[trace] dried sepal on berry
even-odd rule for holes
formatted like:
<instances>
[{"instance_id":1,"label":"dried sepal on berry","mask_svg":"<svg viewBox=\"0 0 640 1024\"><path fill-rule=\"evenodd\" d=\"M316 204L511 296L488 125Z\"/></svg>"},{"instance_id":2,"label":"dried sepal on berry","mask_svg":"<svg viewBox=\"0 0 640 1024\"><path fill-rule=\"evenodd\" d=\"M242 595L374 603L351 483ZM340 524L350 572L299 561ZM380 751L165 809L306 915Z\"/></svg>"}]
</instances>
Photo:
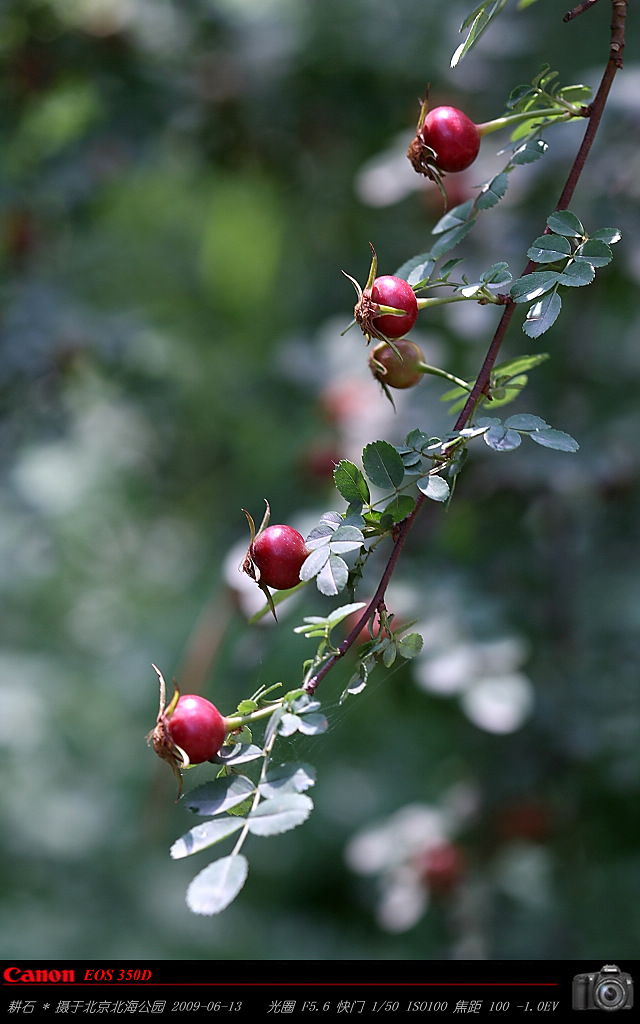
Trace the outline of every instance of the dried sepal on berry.
<instances>
[{"instance_id":1,"label":"dried sepal on berry","mask_svg":"<svg viewBox=\"0 0 640 1024\"><path fill-rule=\"evenodd\" d=\"M158 677L160 686L159 705L159 710L155 727L147 736L147 743L153 746L154 751L160 758L168 763L178 783L178 794L176 802L181 798L183 787L183 783L180 768L188 767L190 763L187 753L174 742L171 736L169 728L169 721L181 695L174 679L174 692L168 706L166 702L166 686L164 678L158 667L154 664L152 666Z\"/></svg>"},{"instance_id":2,"label":"dried sepal on berry","mask_svg":"<svg viewBox=\"0 0 640 1024\"><path fill-rule=\"evenodd\" d=\"M268 587L262 582L260 570L253 556L253 544L256 539L268 526L270 518L270 503L265 499L266 510L259 528L256 533L254 519L246 509L242 509L248 521L250 532L250 540L248 548L239 570L247 575L257 584L264 595L270 610L277 622L277 616L273 599Z\"/></svg>"}]
</instances>

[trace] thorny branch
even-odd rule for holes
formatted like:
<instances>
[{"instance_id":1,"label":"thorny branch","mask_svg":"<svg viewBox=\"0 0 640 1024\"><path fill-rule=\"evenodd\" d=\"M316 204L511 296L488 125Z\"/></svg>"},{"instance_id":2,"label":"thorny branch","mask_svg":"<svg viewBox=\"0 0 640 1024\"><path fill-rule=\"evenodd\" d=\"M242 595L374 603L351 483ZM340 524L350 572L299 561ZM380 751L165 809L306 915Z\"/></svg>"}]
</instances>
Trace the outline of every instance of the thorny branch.
<instances>
[{"instance_id":1,"label":"thorny branch","mask_svg":"<svg viewBox=\"0 0 640 1024\"><path fill-rule=\"evenodd\" d=\"M570 171L555 210L567 209L573 195L595 137L615 74L623 65L627 0L612 0L612 15L609 56L601 82L595 97L589 108L589 119L583 140ZM399 524L392 551L375 594L364 610L357 623L337 650L306 683L305 690L312 695L321 681L354 644L363 628L384 602L385 593L408 534L425 502L425 494L418 495L414 511ZM467 423L481 394L488 394L491 373L505 335L511 321L516 304L509 297L471 393L454 426L455 431L461 430ZM598 1L588 0L571 11L563 20L569 21ZM529 260L521 276L531 273L538 264Z\"/></svg>"}]
</instances>

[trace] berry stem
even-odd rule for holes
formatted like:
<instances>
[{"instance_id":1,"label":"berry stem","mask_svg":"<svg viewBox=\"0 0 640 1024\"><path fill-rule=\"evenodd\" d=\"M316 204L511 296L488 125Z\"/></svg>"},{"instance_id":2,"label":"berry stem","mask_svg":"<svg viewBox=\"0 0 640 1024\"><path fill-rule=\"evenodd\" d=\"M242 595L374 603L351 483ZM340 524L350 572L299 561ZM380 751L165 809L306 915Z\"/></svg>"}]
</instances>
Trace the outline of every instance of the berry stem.
<instances>
[{"instance_id":1,"label":"berry stem","mask_svg":"<svg viewBox=\"0 0 640 1024\"><path fill-rule=\"evenodd\" d=\"M458 294L447 296L436 296L425 298L421 298L417 300L419 310L445 304L464 301L479 301L478 295L482 298L483 303L503 304L503 300L498 296L496 296L478 287L478 291L471 295Z\"/></svg>"},{"instance_id":2,"label":"berry stem","mask_svg":"<svg viewBox=\"0 0 640 1024\"><path fill-rule=\"evenodd\" d=\"M589 117L590 111L588 107L569 104L560 106L534 109L504 116L476 125L477 129L481 136L494 132L507 126L532 120L538 117L552 118L556 121L566 121L580 117Z\"/></svg>"},{"instance_id":3,"label":"berry stem","mask_svg":"<svg viewBox=\"0 0 640 1024\"><path fill-rule=\"evenodd\" d=\"M460 378L440 368L422 362L417 365L417 368L421 373L428 374L443 378L457 385L467 391L471 393L472 386Z\"/></svg>"},{"instance_id":4,"label":"berry stem","mask_svg":"<svg viewBox=\"0 0 640 1024\"><path fill-rule=\"evenodd\" d=\"M245 715L228 716L226 720L228 732L234 731L271 715L279 707L283 705L285 698L281 700L273 703L268 706L255 710Z\"/></svg>"}]
</instances>

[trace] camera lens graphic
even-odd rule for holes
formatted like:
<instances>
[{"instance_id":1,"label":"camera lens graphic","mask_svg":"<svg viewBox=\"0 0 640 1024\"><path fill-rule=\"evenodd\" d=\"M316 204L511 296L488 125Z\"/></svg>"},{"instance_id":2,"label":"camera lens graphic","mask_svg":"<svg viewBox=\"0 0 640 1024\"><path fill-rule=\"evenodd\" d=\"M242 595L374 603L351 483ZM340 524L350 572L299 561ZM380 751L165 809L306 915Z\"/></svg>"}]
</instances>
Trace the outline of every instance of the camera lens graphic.
<instances>
[{"instance_id":1,"label":"camera lens graphic","mask_svg":"<svg viewBox=\"0 0 640 1024\"><path fill-rule=\"evenodd\" d=\"M620 983L614 980L609 979L600 983L596 988L594 994L594 1001L599 1008L607 1010L612 1010L617 1008L625 1001L625 993L624 989Z\"/></svg>"}]
</instances>

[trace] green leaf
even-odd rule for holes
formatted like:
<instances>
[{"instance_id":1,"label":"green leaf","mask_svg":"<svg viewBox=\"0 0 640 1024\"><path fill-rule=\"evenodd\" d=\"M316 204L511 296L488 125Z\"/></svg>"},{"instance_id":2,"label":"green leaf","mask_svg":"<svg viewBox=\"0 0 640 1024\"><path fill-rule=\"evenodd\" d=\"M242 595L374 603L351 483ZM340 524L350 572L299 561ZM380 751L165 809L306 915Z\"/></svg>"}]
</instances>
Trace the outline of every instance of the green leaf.
<instances>
[{"instance_id":1,"label":"green leaf","mask_svg":"<svg viewBox=\"0 0 640 1024\"><path fill-rule=\"evenodd\" d=\"M438 234L443 233L467 223L473 212L474 202L472 198L456 206L443 215L432 230L432 234Z\"/></svg>"},{"instance_id":2,"label":"green leaf","mask_svg":"<svg viewBox=\"0 0 640 1024\"><path fill-rule=\"evenodd\" d=\"M557 89L556 96L568 103L579 105L585 105L591 97L592 93L591 87L581 84L574 84Z\"/></svg>"},{"instance_id":3,"label":"green leaf","mask_svg":"<svg viewBox=\"0 0 640 1024\"><path fill-rule=\"evenodd\" d=\"M529 432L535 430L547 428L548 424L541 418L535 415L523 414L518 414L510 417L505 421L505 427L520 431Z\"/></svg>"},{"instance_id":4,"label":"green leaf","mask_svg":"<svg viewBox=\"0 0 640 1024\"><path fill-rule=\"evenodd\" d=\"M237 707L237 711L239 715L244 715L248 714L257 709L259 706L255 700L245 699L240 702Z\"/></svg>"},{"instance_id":5,"label":"green leaf","mask_svg":"<svg viewBox=\"0 0 640 1024\"><path fill-rule=\"evenodd\" d=\"M483 187L475 201L475 209L482 210L488 209L496 205L505 194L507 190L509 181L507 173L500 173L490 181L487 185Z\"/></svg>"},{"instance_id":6,"label":"green leaf","mask_svg":"<svg viewBox=\"0 0 640 1024\"><path fill-rule=\"evenodd\" d=\"M529 248L527 252L528 257L538 263L552 263L565 258L571 254L571 245L567 238L560 235L552 234L539 236Z\"/></svg>"},{"instance_id":7,"label":"green leaf","mask_svg":"<svg viewBox=\"0 0 640 1024\"><path fill-rule=\"evenodd\" d=\"M551 271L541 271L528 274L518 279L511 287L510 294L514 302L519 303L530 301L539 297L555 286L558 280L558 273Z\"/></svg>"},{"instance_id":8,"label":"green leaf","mask_svg":"<svg viewBox=\"0 0 640 1024\"><path fill-rule=\"evenodd\" d=\"M500 424L494 424L483 435L483 439L488 446L494 450L499 451L505 451L512 450L520 446L522 438L518 432Z\"/></svg>"},{"instance_id":9,"label":"green leaf","mask_svg":"<svg viewBox=\"0 0 640 1024\"><path fill-rule=\"evenodd\" d=\"M385 667L390 668L394 663L396 659L398 651L397 650L397 644L395 640L391 638L387 638L385 639L382 651L382 660Z\"/></svg>"},{"instance_id":10,"label":"green leaf","mask_svg":"<svg viewBox=\"0 0 640 1024\"><path fill-rule=\"evenodd\" d=\"M330 557L330 551L328 542L324 546L316 548L316 550L312 550L305 560L300 570L300 579L306 583L318 575L324 567Z\"/></svg>"},{"instance_id":11,"label":"green leaf","mask_svg":"<svg viewBox=\"0 0 640 1024\"><path fill-rule=\"evenodd\" d=\"M185 798L186 805L191 812L206 816L213 816L226 811L240 803L255 791L255 784L247 776L234 774L225 777L221 777L197 787Z\"/></svg>"},{"instance_id":12,"label":"green leaf","mask_svg":"<svg viewBox=\"0 0 640 1024\"><path fill-rule=\"evenodd\" d=\"M575 255L575 260L583 259L590 263L593 267L601 267L606 265L612 260L613 255L607 243L599 239L590 238L577 249Z\"/></svg>"},{"instance_id":13,"label":"green leaf","mask_svg":"<svg viewBox=\"0 0 640 1024\"><path fill-rule=\"evenodd\" d=\"M511 163L515 165L520 165L529 163L538 159L544 155L548 148L548 144L542 139L539 138L528 141L517 148L512 155L511 159Z\"/></svg>"},{"instance_id":14,"label":"green leaf","mask_svg":"<svg viewBox=\"0 0 640 1024\"><path fill-rule=\"evenodd\" d=\"M174 859L182 859L219 842L238 831L244 825L244 819L227 817L221 820L211 820L195 826L173 843L170 849L170 856Z\"/></svg>"},{"instance_id":15,"label":"green leaf","mask_svg":"<svg viewBox=\"0 0 640 1024\"><path fill-rule=\"evenodd\" d=\"M344 525L337 528L333 534L329 542L329 548L332 554L342 555L348 553L361 547L364 542L364 537L361 530L357 527Z\"/></svg>"},{"instance_id":16,"label":"green leaf","mask_svg":"<svg viewBox=\"0 0 640 1024\"><path fill-rule=\"evenodd\" d=\"M305 541L306 546L309 550L314 551L320 548L328 546L331 538L337 528L337 524L333 525L321 522L310 532ZM340 523L343 521L340 517Z\"/></svg>"},{"instance_id":17,"label":"green leaf","mask_svg":"<svg viewBox=\"0 0 640 1024\"><path fill-rule=\"evenodd\" d=\"M451 258L443 264L440 270L438 281L448 281L449 278L454 269L464 262L464 258Z\"/></svg>"},{"instance_id":18,"label":"green leaf","mask_svg":"<svg viewBox=\"0 0 640 1024\"><path fill-rule=\"evenodd\" d=\"M286 737L290 736L297 732L302 719L297 715L290 712L284 712L281 717L278 728L279 734Z\"/></svg>"},{"instance_id":19,"label":"green leaf","mask_svg":"<svg viewBox=\"0 0 640 1024\"><path fill-rule=\"evenodd\" d=\"M494 380L501 381L528 371L536 367L549 358L549 353L540 353L533 355L526 355L519 356L501 363L495 366L492 375Z\"/></svg>"},{"instance_id":20,"label":"green leaf","mask_svg":"<svg viewBox=\"0 0 640 1024\"><path fill-rule=\"evenodd\" d=\"M580 261L569 263L563 272L559 274L558 283L568 287L581 287L589 284L594 280L595 274L595 270L591 263L581 259Z\"/></svg>"},{"instance_id":21,"label":"green leaf","mask_svg":"<svg viewBox=\"0 0 640 1024\"><path fill-rule=\"evenodd\" d=\"M276 835L290 830L303 823L309 816L313 807L313 802L309 797L299 793L287 793L262 801L258 806L248 817L248 829L253 835L266 836Z\"/></svg>"},{"instance_id":22,"label":"green leaf","mask_svg":"<svg viewBox=\"0 0 640 1024\"><path fill-rule=\"evenodd\" d=\"M522 330L528 337L537 338L547 331L553 324L561 311L562 301L557 291L553 291L537 302L528 310Z\"/></svg>"},{"instance_id":23,"label":"green leaf","mask_svg":"<svg viewBox=\"0 0 640 1024\"><path fill-rule=\"evenodd\" d=\"M576 215L567 210L553 212L547 219L547 224L550 229L557 234L569 237L582 237L585 233L583 225Z\"/></svg>"},{"instance_id":24,"label":"green leaf","mask_svg":"<svg viewBox=\"0 0 640 1024\"><path fill-rule=\"evenodd\" d=\"M398 449L399 453L401 456L405 470L405 474L421 471L422 461L420 454L414 450Z\"/></svg>"},{"instance_id":25,"label":"green leaf","mask_svg":"<svg viewBox=\"0 0 640 1024\"><path fill-rule=\"evenodd\" d=\"M333 475L336 488L348 503L360 501L366 503L370 502L370 492L366 481L360 469L344 458L336 467Z\"/></svg>"},{"instance_id":26,"label":"green leaf","mask_svg":"<svg viewBox=\"0 0 640 1024\"><path fill-rule=\"evenodd\" d=\"M267 773L265 781L259 784L259 791L262 797L269 799L287 793L302 793L315 784L315 769L311 765L304 763L290 763L271 767Z\"/></svg>"},{"instance_id":27,"label":"green leaf","mask_svg":"<svg viewBox=\"0 0 640 1024\"><path fill-rule=\"evenodd\" d=\"M395 523L399 523L409 515L415 509L415 499L408 495L398 495L384 507L384 515L390 515Z\"/></svg>"},{"instance_id":28,"label":"green leaf","mask_svg":"<svg viewBox=\"0 0 640 1024\"><path fill-rule=\"evenodd\" d=\"M408 260L404 263L395 272L395 276L407 281L413 287L427 280L431 275L435 266L435 260L431 257L431 253L424 253Z\"/></svg>"},{"instance_id":29,"label":"green leaf","mask_svg":"<svg viewBox=\"0 0 640 1024\"><path fill-rule=\"evenodd\" d=\"M213 762L223 764L226 766L234 766L241 763L245 763L258 758L264 756L263 750L257 745L248 743L233 743L222 747L217 756L211 759Z\"/></svg>"},{"instance_id":30,"label":"green leaf","mask_svg":"<svg viewBox=\"0 0 640 1024\"><path fill-rule=\"evenodd\" d=\"M404 467L401 457L393 446L385 441L375 441L364 448L362 457L364 470L370 481L376 486L383 488L391 486L394 490L402 483L404 476Z\"/></svg>"},{"instance_id":31,"label":"green leaf","mask_svg":"<svg viewBox=\"0 0 640 1024\"><path fill-rule=\"evenodd\" d=\"M498 287L512 282L512 276L508 268L508 264L502 261L494 264L480 275L480 281L489 286Z\"/></svg>"},{"instance_id":32,"label":"green leaf","mask_svg":"<svg viewBox=\"0 0 640 1024\"><path fill-rule=\"evenodd\" d=\"M186 900L189 907L194 913L209 915L221 912L233 901L244 885L248 874L248 862L242 854L232 854L208 865L194 878L187 889Z\"/></svg>"},{"instance_id":33,"label":"green leaf","mask_svg":"<svg viewBox=\"0 0 640 1024\"><path fill-rule=\"evenodd\" d=\"M327 616L326 621L330 628L333 628L348 617L366 606L366 602L358 602L354 603L348 604L335 609Z\"/></svg>"},{"instance_id":34,"label":"green leaf","mask_svg":"<svg viewBox=\"0 0 640 1024\"><path fill-rule=\"evenodd\" d=\"M434 443L434 439L420 429L416 428L407 435L406 442L407 446L421 453L431 444Z\"/></svg>"},{"instance_id":35,"label":"green leaf","mask_svg":"<svg viewBox=\"0 0 640 1024\"><path fill-rule=\"evenodd\" d=\"M422 650L423 644L423 637L415 631L400 639L398 643L398 652L402 658L409 660L415 657Z\"/></svg>"},{"instance_id":36,"label":"green leaf","mask_svg":"<svg viewBox=\"0 0 640 1024\"><path fill-rule=\"evenodd\" d=\"M509 379L509 383L493 387L491 392L492 398L490 404L491 410L496 409L512 402L517 399L528 382L528 378L526 374L521 374Z\"/></svg>"},{"instance_id":37,"label":"green leaf","mask_svg":"<svg viewBox=\"0 0 640 1024\"><path fill-rule=\"evenodd\" d=\"M484 0L464 21L460 32L469 26L469 31L465 40L456 50L451 59L451 67L455 68L465 54L472 48L487 28L491 21L506 5L507 0Z\"/></svg>"},{"instance_id":38,"label":"green leaf","mask_svg":"<svg viewBox=\"0 0 640 1024\"><path fill-rule=\"evenodd\" d=\"M326 596L335 596L345 587L348 581L348 568L345 562L339 555L331 553L328 559L316 578L316 584L320 592Z\"/></svg>"},{"instance_id":39,"label":"green leaf","mask_svg":"<svg viewBox=\"0 0 640 1024\"><path fill-rule=\"evenodd\" d=\"M433 255L436 259L452 249L467 235L474 225L475 220L471 219L457 228L455 228L441 235L434 245L432 251Z\"/></svg>"},{"instance_id":40,"label":"green leaf","mask_svg":"<svg viewBox=\"0 0 640 1024\"><path fill-rule=\"evenodd\" d=\"M609 245L615 244L621 239L622 235L620 229L614 228L603 228L593 232L590 236L590 240L600 240Z\"/></svg>"},{"instance_id":41,"label":"green leaf","mask_svg":"<svg viewBox=\"0 0 640 1024\"><path fill-rule=\"evenodd\" d=\"M296 714L307 714L311 712L314 712L321 707L320 701L306 693L298 691L291 691L299 695L293 700L291 707Z\"/></svg>"},{"instance_id":42,"label":"green leaf","mask_svg":"<svg viewBox=\"0 0 640 1024\"><path fill-rule=\"evenodd\" d=\"M449 498L450 490L448 483L445 479L437 475L428 475L418 480L417 485L420 491L427 497L435 501L444 502Z\"/></svg>"},{"instance_id":43,"label":"green leaf","mask_svg":"<svg viewBox=\"0 0 640 1024\"><path fill-rule=\"evenodd\" d=\"M567 433L549 427L547 428L535 431L530 434L531 439L542 446L566 452L575 452L579 450L579 444L572 436Z\"/></svg>"},{"instance_id":44,"label":"green leaf","mask_svg":"<svg viewBox=\"0 0 640 1024\"><path fill-rule=\"evenodd\" d=\"M298 731L305 735L318 735L324 733L328 728L328 722L324 714L313 712L305 715L299 718Z\"/></svg>"}]
</instances>

